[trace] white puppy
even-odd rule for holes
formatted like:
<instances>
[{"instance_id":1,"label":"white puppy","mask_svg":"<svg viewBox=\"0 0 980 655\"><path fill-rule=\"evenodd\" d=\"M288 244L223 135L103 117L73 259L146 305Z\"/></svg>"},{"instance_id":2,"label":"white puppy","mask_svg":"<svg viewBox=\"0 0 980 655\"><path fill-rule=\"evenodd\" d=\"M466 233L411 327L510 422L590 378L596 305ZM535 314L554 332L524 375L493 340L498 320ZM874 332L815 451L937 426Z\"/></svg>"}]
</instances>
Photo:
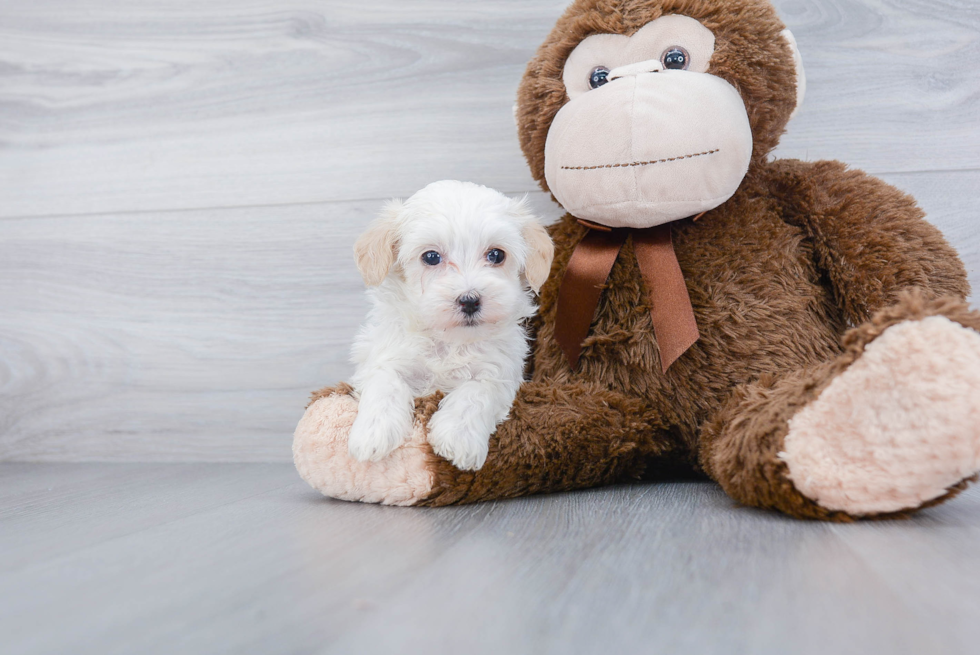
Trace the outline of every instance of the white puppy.
<instances>
[{"instance_id":1,"label":"white puppy","mask_svg":"<svg viewBox=\"0 0 980 655\"><path fill-rule=\"evenodd\" d=\"M522 202L512 200L494 190L466 182L446 181L432 183L404 202L391 201L355 244L355 257L373 306L353 346L352 360L358 367L351 381L359 400L358 414L349 435L349 452L356 460L380 460L404 442L413 429L414 399L440 390L446 394L428 425L428 440L435 451L461 469L478 470L485 463L490 435L508 414L523 377L524 361L529 351L524 323L535 311L533 296L548 277L553 255L551 238Z\"/></svg>"}]
</instances>

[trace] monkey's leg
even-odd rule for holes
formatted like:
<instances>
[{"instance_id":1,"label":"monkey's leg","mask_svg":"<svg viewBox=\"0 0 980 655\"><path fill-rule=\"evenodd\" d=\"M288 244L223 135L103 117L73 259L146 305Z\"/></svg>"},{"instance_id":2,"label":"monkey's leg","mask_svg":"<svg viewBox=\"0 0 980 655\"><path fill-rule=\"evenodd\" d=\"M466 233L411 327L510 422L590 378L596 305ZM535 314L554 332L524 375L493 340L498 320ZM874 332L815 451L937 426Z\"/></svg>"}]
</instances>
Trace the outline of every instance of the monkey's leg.
<instances>
[{"instance_id":1,"label":"monkey's leg","mask_svg":"<svg viewBox=\"0 0 980 655\"><path fill-rule=\"evenodd\" d=\"M736 500L746 505L778 509L795 517L840 520L905 513L941 502L961 491L980 469L980 332L980 315L958 299L924 300L920 295L906 295L895 305L880 312L873 320L849 332L844 339L845 352L833 362L738 388L724 409L703 428L699 457L704 468Z\"/></svg>"},{"instance_id":2,"label":"monkey's leg","mask_svg":"<svg viewBox=\"0 0 980 655\"><path fill-rule=\"evenodd\" d=\"M399 505L442 505L590 487L641 477L647 460L672 448L643 402L613 392L597 391L584 385L555 385L529 382L520 389L509 417L491 439L486 464L478 471L460 471L434 453L426 440L425 425L438 406L438 396L417 401L415 432L410 440L381 462L356 462L348 456L346 438L358 406L346 388L331 389L313 402L297 427L294 440L294 461L302 477L327 496L348 500Z\"/></svg>"}]
</instances>

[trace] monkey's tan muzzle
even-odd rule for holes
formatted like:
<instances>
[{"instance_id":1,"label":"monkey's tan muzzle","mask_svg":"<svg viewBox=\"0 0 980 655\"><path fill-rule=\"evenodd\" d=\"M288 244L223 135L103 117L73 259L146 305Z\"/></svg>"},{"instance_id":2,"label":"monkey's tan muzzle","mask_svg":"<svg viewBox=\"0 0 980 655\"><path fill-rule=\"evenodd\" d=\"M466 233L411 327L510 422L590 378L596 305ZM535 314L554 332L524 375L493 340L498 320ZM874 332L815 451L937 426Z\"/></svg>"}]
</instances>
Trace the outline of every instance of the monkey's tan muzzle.
<instances>
[{"instance_id":1,"label":"monkey's tan muzzle","mask_svg":"<svg viewBox=\"0 0 980 655\"><path fill-rule=\"evenodd\" d=\"M608 84L570 100L558 113L550 129L545 150L545 174L549 188L564 208L576 217L612 227L651 227L708 211L727 201L737 190L748 169L752 152L752 135L743 101L733 86L716 76L688 71L661 70L657 62L643 62L611 70Z\"/></svg>"}]
</instances>

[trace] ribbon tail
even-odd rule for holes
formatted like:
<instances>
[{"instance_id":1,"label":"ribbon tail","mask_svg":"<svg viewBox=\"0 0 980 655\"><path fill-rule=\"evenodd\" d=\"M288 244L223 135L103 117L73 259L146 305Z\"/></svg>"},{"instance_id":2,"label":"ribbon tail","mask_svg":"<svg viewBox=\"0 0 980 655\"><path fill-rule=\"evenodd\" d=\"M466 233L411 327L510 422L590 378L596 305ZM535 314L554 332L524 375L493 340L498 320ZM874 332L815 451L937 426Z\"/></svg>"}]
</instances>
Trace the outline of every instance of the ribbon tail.
<instances>
[{"instance_id":1,"label":"ribbon tail","mask_svg":"<svg viewBox=\"0 0 980 655\"><path fill-rule=\"evenodd\" d=\"M659 350L663 373L700 338L699 332L685 281L672 244L670 224L633 232L633 243L641 273L650 293L652 319Z\"/></svg>"},{"instance_id":2,"label":"ribbon tail","mask_svg":"<svg viewBox=\"0 0 980 655\"><path fill-rule=\"evenodd\" d=\"M605 232L590 229L574 250L561 282L557 305L555 325L555 338L565 355L572 369L576 367L580 356L583 342L587 336L605 283L626 239L626 231L620 230Z\"/></svg>"}]
</instances>

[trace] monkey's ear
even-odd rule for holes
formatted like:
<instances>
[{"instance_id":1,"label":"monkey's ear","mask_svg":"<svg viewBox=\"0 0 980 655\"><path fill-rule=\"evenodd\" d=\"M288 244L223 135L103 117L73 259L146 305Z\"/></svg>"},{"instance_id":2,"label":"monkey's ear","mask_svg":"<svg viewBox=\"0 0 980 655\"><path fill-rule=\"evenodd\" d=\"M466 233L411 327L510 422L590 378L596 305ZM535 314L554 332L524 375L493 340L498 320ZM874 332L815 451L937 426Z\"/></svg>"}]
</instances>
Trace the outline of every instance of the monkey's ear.
<instances>
[{"instance_id":1,"label":"monkey's ear","mask_svg":"<svg viewBox=\"0 0 980 655\"><path fill-rule=\"evenodd\" d=\"M554 246L551 238L546 230L535 218L531 217L524 228L523 237L528 247L524 273L529 284L535 293L539 293L540 289L549 276L554 254Z\"/></svg>"},{"instance_id":2,"label":"monkey's ear","mask_svg":"<svg viewBox=\"0 0 980 655\"><path fill-rule=\"evenodd\" d=\"M796 106L791 115L790 118L794 117L799 111L803 103L806 91L806 76L801 55L794 35L788 28L782 31L782 35L789 45L791 49L796 72Z\"/></svg>"},{"instance_id":3,"label":"monkey's ear","mask_svg":"<svg viewBox=\"0 0 980 655\"><path fill-rule=\"evenodd\" d=\"M396 220L403 203L398 200L392 200L387 203L378 217L370 224L368 228L357 240L354 246L355 263L367 286L377 286L384 280L395 260L397 253L397 236L395 226Z\"/></svg>"}]
</instances>

